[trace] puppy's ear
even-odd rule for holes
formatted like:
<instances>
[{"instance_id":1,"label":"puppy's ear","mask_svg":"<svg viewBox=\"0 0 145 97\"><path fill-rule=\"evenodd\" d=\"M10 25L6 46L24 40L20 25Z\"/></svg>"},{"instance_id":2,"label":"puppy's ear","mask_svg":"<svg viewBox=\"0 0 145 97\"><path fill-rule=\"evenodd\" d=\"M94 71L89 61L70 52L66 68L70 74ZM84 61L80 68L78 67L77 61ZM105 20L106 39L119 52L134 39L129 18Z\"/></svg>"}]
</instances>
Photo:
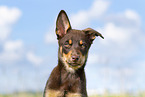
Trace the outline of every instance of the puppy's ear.
<instances>
[{"instance_id":1,"label":"puppy's ear","mask_svg":"<svg viewBox=\"0 0 145 97\"><path fill-rule=\"evenodd\" d=\"M99 36L104 39L104 37L98 32L91 28L87 28L81 31L85 32L86 36L87 35L91 42L97 37L95 36Z\"/></svg>"},{"instance_id":2,"label":"puppy's ear","mask_svg":"<svg viewBox=\"0 0 145 97\"><path fill-rule=\"evenodd\" d=\"M61 10L57 18L56 25L56 31L57 39L60 39L61 38L67 33L70 28L71 30L71 26L67 15L65 11L63 10Z\"/></svg>"}]
</instances>

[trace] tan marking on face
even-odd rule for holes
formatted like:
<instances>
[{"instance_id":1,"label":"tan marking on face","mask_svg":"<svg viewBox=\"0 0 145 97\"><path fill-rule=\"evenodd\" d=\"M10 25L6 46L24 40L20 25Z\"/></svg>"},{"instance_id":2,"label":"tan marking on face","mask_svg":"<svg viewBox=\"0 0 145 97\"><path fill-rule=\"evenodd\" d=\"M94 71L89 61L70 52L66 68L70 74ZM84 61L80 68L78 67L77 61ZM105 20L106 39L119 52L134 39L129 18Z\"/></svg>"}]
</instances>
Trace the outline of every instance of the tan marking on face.
<instances>
[{"instance_id":1,"label":"tan marking on face","mask_svg":"<svg viewBox=\"0 0 145 97\"><path fill-rule=\"evenodd\" d=\"M69 40L69 44L71 45L72 44L72 40Z\"/></svg>"},{"instance_id":2,"label":"tan marking on face","mask_svg":"<svg viewBox=\"0 0 145 97\"><path fill-rule=\"evenodd\" d=\"M83 66L85 62L87 57L86 56L88 55L82 56L84 55L80 54L80 61L79 59L77 63L80 64L76 66L72 66L67 63L67 61L71 59L72 50L71 52L70 50L68 54L63 53L63 57L61 58L66 68L66 70L67 70L72 73L76 72L74 71L76 70Z\"/></svg>"},{"instance_id":3,"label":"tan marking on face","mask_svg":"<svg viewBox=\"0 0 145 97\"><path fill-rule=\"evenodd\" d=\"M84 44L83 43L82 39L81 41L80 39L80 45Z\"/></svg>"},{"instance_id":4,"label":"tan marking on face","mask_svg":"<svg viewBox=\"0 0 145 97\"><path fill-rule=\"evenodd\" d=\"M71 58L71 56L72 50L71 52L70 50L67 54L63 53L63 55L66 61L67 60Z\"/></svg>"},{"instance_id":5,"label":"tan marking on face","mask_svg":"<svg viewBox=\"0 0 145 97\"><path fill-rule=\"evenodd\" d=\"M68 54L63 53L63 57L61 58L66 68L66 70L68 70L70 72L74 73L76 71L74 69L70 67L70 66L67 62L71 57L72 50L71 52L70 50Z\"/></svg>"},{"instance_id":6,"label":"tan marking on face","mask_svg":"<svg viewBox=\"0 0 145 97\"><path fill-rule=\"evenodd\" d=\"M61 55L62 53L62 45L59 49L60 53Z\"/></svg>"}]
</instances>

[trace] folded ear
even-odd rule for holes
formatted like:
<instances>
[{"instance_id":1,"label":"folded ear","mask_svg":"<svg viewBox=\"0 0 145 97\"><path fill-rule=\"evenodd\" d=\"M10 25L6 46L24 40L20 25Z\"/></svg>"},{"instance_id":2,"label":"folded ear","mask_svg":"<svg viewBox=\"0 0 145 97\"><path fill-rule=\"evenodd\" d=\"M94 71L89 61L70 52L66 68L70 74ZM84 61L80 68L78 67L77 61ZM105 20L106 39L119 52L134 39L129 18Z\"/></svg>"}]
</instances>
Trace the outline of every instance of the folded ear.
<instances>
[{"instance_id":1,"label":"folded ear","mask_svg":"<svg viewBox=\"0 0 145 97\"><path fill-rule=\"evenodd\" d=\"M85 33L92 42L96 37L97 36L99 36L104 39L104 37L98 32L91 28L87 28L81 31L84 31L82 32L86 32Z\"/></svg>"},{"instance_id":2,"label":"folded ear","mask_svg":"<svg viewBox=\"0 0 145 97\"><path fill-rule=\"evenodd\" d=\"M70 28L71 30L71 26L67 15L65 11L63 10L61 10L57 18L56 25L56 31L57 39L59 39L63 37L67 32Z\"/></svg>"}]
</instances>

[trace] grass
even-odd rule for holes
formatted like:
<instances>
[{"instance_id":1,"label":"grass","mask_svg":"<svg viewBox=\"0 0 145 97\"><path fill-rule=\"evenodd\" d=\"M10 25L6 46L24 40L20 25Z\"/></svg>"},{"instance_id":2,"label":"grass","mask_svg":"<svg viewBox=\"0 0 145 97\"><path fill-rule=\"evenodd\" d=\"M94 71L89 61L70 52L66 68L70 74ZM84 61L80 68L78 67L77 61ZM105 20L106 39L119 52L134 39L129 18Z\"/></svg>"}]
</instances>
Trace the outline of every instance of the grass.
<instances>
[{"instance_id":1,"label":"grass","mask_svg":"<svg viewBox=\"0 0 145 97\"><path fill-rule=\"evenodd\" d=\"M119 94L109 94L107 93L106 95L106 93L102 95L96 95L92 96L94 95L88 97L145 97L145 92L140 92L135 94L134 93L130 94L129 93Z\"/></svg>"},{"instance_id":2,"label":"grass","mask_svg":"<svg viewBox=\"0 0 145 97\"><path fill-rule=\"evenodd\" d=\"M22 93L17 93L9 94L1 95L0 93L0 97L43 97L43 94L40 92L35 93L31 92L20 92ZM145 92L141 92L135 95L129 94L106 94L106 93L102 95L93 95L88 97L145 97Z\"/></svg>"},{"instance_id":3,"label":"grass","mask_svg":"<svg viewBox=\"0 0 145 97\"><path fill-rule=\"evenodd\" d=\"M43 94L39 92L35 93L31 92L24 92L20 93L16 93L10 94L0 95L0 97L43 97Z\"/></svg>"}]
</instances>

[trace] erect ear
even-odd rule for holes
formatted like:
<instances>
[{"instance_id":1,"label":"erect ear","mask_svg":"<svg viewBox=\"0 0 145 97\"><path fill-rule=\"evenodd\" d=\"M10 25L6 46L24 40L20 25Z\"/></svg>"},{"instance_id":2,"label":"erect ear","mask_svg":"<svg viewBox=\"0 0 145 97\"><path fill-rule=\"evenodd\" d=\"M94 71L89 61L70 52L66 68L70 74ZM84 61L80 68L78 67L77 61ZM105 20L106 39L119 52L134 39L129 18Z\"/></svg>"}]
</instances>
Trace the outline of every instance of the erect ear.
<instances>
[{"instance_id":1,"label":"erect ear","mask_svg":"<svg viewBox=\"0 0 145 97\"><path fill-rule=\"evenodd\" d=\"M67 15L65 11L63 10L61 10L57 18L56 25L56 31L57 39L60 39L61 38L67 33L70 28L71 30L71 26Z\"/></svg>"},{"instance_id":2,"label":"erect ear","mask_svg":"<svg viewBox=\"0 0 145 97\"><path fill-rule=\"evenodd\" d=\"M87 35L91 42L97 37L95 36L99 36L104 39L104 38L100 33L95 30L91 28L87 28L81 31L85 32L86 36Z\"/></svg>"}]
</instances>

